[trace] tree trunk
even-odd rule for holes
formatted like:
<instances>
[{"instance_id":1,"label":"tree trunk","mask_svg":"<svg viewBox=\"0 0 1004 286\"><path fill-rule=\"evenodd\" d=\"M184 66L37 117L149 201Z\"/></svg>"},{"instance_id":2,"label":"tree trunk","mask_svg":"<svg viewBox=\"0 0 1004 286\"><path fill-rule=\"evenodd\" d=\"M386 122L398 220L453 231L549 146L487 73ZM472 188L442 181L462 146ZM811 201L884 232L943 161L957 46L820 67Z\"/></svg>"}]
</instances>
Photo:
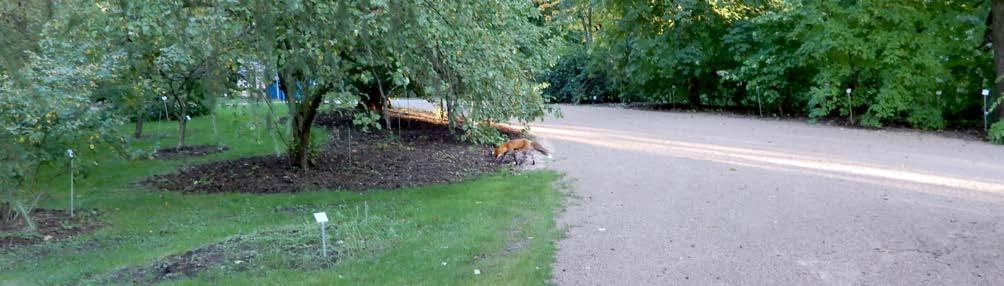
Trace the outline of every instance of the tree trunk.
<instances>
[{"instance_id":1,"label":"tree trunk","mask_svg":"<svg viewBox=\"0 0 1004 286\"><path fill-rule=\"evenodd\" d=\"M306 94L302 95L305 99L297 103L292 85L289 85L286 79L281 76L279 81L280 87L287 95L287 102L290 106L290 118L291 130L290 134L291 142L289 146L289 154L290 164L294 167L298 167L304 170L309 169L309 154L310 134L312 123L316 116L317 111L323 98L323 94L328 92L331 88L323 88L313 92L313 96L307 97Z\"/></svg>"},{"instance_id":2,"label":"tree trunk","mask_svg":"<svg viewBox=\"0 0 1004 286\"><path fill-rule=\"evenodd\" d=\"M184 146L184 144L186 133L187 123L184 117L180 117L178 121L179 127L179 132L178 137L177 148L180 148Z\"/></svg>"},{"instance_id":3,"label":"tree trunk","mask_svg":"<svg viewBox=\"0 0 1004 286\"><path fill-rule=\"evenodd\" d=\"M290 163L305 170L309 167L309 156L310 133L313 121L316 115L317 108L322 100L322 95L315 95L309 102L305 101L301 103L305 105L296 112L291 120L292 128L291 136L293 141L290 145Z\"/></svg>"},{"instance_id":4,"label":"tree trunk","mask_svg":"<svg viewBox=\"0 0 1004 286\"><path fill-rule=\"evenodd\" d=\"M687 92L688 96L688 101L691 106L695 108L699 108L703 106L702 105L700 94L700 86L694 83L693 79L688 79L688 88Z\"/></svg>"},{"instance_id":5,"label":"tree trunk","mask_svg":"<svg viewBox=\"0 0 1004 286\"><path fill-rule=\"evenodd\" d=\"M392 107L390 103L390 99L387 97L382 97L383 104L384 108L381 112L381 116L383 119L383 121L386 126L386 130L390 131L393 134L392 126L390 116L389 110L387 109L392 108Z\"/></svg>"},{"instance_id":6,"label":"tree trunk","mask_svg":"<svg viewBox=\"0 0 1004 286\"><path fill-rule=\"evenodd\" d=\"M291 163L305 170L309 167L309 162L308 158L310 138L310 128L304 125L305 121L303 117L297 116L297 120L294 120L293 144L290 147L294 149L290 151L290 157Z\"/></svg>"},{"instance_id":7,"label":"tree trunk","mask_svg":"<svg viewBox=\"0 0 1004 286\"><path fill-rule=\"evenodd\" d=\"M587 0L587 12L584 20L585 28L586 43L587 47L591 44L592 40L592 29L593 23L592 25L593 7L592 0Z\"/></svg>"},{"instance_id":8,"label":"tree trunk","mask_svg":"<svg viewBox=\"0 0 1004 286\"><path fill-rule=\"evenodd\" d=\"M379 99L375 100L379 102L380 107L379 113L382 119L381 124L385 129L390 130L391 128L390 120L389 115L384 107L388 105L387 103L389 95L385 93L382 82L380 73L377 73L376 68L370 66L370 70L374 75L379 93ZM371 60L374 58L371 47L367 44L366 47L368 52ZM371 93L370 97L374 96Z\"/></svg>"},{"instance_id":9,"label":"tree trunk","mask_svg":"<svg viewBox=\"0 0 1004 286\"><path fill-rule=\"evenodd\" d=\"M185 139L186 135L187 123L187 110L186 106L185 101L179 100L179 114L178 118L179 128L177 148L180 148L184 146Z\"/></svg>"},{"instance_id":10,"label":"tree trunk","mask_svg":"<svg viewBox=\"0 0 1004 286\"><path fill-rule=\"evenodd\" d=\"M144 118L143 117L143 113L144 113L142 108L138 108L137 110L136 117L135 121L136 119L134 134L134 138L138 139L142 137L143 127Z\"/></svg>"},{"instance_id":11,"label":"tree trunk","mask_svg":"<svg viewBox=\"0 0 1004 286\"><path fill-rule=\"evenodd\" d=\"M456 101L458 97L458 88L455 84L450 86L451 92L447 94L446 103L446 110L448 121L448 127L451 132L457 130L457 123Z\"/></svg>"},{"instance_id":12,"label":"tree trunk","mask_svg":"<svg viewBox=\"0 0 1004 286\"><path fill-rule=\"evenodd\" d=\"M1004 0L992 0L991 15L991 37L994 54L994 65L996 73L994 88L994 96L1000 96L1004 90L1004 83L1001 79L1004 74ZM1004 119L1004 108L998 107L999 118Z\"/></svg>"}]
</instances>

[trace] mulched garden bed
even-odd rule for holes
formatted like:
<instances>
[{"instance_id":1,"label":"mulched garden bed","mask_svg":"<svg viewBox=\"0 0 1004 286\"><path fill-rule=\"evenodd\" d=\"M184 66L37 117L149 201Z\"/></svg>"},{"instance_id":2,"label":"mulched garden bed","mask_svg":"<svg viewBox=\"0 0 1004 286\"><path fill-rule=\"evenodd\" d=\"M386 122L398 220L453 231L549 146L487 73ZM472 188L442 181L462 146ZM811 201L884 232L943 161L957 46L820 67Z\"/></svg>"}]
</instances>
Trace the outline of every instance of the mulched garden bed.
<instances>
[{"instance_id":1,"label":"mulched garden bed","mask_svg":"<svg viewBox=\"0 0 1004 286\"><path fill-rule=\"evenodd\" d=\"M210 145L188 145L188 146L160 149L156 153L156 158L161 159L178 159L190 157L204 156L205 155L221 152L228 150L229 148L224 146Z\"/></svg>"},{"instance_id":2,"label":"mulched garden bed","mask_svg":"<svg viewBox=\"0 0 1004 286\"><path fill-rule=\"evenodd\" d=\"M163 190L186 192L223 192L274 193L295 192L305 188L322 188L359 191L371 189L387 189L452 182L477 174L496 171L506 166L493 163L484 153L484 148L459 141L451 134L444 122L422 113L393 112L393 133L386 131L376 131L364 133L351 126L351 115L333 112L320 115L315 123L330 129L330 141L328 146L316 154L312 161L313 165L308 170L290 169L287 157L270 155L240 158L215 162L189 167L175 173L151 178L147 183ZM512 138L519 133L512 130L502 130Z\"/></svg>"},{"instance_id":3,"label":"mulched garden bed","mask_svg":"<svg viewBox=\"0 0 1004 286\"><path fill-rule=\"evenodd\" d=\"M148 285L173 279L194 276L199 273L225 264L229 262L225 257L225 248L223 244L213 244L176 255L169 256L144 266L127 268L116 272L111 281L120 282L130 281L138 285L143 284Z\"/></svg>"},{"instance_id":4,"label":"mulched garden bed","mask_svg":"<svg viewBox=\"0 0 1004 286\"><path fill-rule=\"evenodd\" d=\"M206 245L193 250L167 256L143 265L125 267L101 277L96 277L97 284L131 283L138 285L151 285L182 278L194 277L203 272L214 270L219 270L228 275L276 267L273 263L280 263L285 267L307 271L332 268L337 262L340 253L333 249L329 250L327 258L321 256L317 239L314 234L298 230L280 230L229 238L223 241ZM261 261L260 258L269 256L286 258L280 261ZM279 245L277 239L282 240L283 245Z\"/></svg>"},{"instance_id":5,"label":"mulched garden bed","mask_svg":"<svg viewBox=\"0 0 1004 286\"><path fill-rule=\"evenodd\" d=\"M102 226L101 222L96 219L97 212L93 210L78 210L75 214L76 216L71 218L68 211L51 209L35 209L30 213L36 228L35 232L28 232L22 217L11 224L0 224L0 249L31 245L47 241L62 240L93 231Z\"/></svg>"}]
</instances>

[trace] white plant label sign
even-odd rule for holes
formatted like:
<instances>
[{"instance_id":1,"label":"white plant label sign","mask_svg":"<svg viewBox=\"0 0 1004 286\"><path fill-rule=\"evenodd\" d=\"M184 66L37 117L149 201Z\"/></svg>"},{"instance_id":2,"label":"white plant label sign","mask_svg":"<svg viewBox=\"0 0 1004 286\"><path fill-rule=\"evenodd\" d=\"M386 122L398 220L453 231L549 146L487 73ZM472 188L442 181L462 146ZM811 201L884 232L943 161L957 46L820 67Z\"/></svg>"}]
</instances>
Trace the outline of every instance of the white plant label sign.
<instances>
[{"instance_id":1,"label":"white plant label sign","mask_svg":"<svg viewBox=\"0 0 1004 286\"><path fill-rule=\"evenodd\" d=\"M320 213L315 213L313 214L316 222L319 223L325 223L329 221L327 216L325 212L318 212Z\"/></svg>"}]
</instances>

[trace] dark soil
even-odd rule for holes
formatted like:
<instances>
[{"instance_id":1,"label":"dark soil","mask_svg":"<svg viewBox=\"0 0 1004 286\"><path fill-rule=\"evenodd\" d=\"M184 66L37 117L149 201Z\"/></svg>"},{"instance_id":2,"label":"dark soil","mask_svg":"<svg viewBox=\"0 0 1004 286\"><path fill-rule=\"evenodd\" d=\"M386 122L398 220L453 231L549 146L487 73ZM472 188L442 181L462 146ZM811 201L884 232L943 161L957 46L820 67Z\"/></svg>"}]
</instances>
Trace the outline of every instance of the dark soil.
<instances>
[{"instance_id":1,"label":"dark soil","mask_svg":"<svg viewBox=\"0 0 1004 286\"><path fill-rule=\"evenodd\" d=\"M225 151L229 149L229 147L212 145L190 145L181 147L169 148L157 150L156 155L157 159L178 159L190 157L194 157L206 155Z\"/></svg>"},{"instance_id":2,"label":"dark soil","mask_svg":"<svg viewBox=\"0 0 1004 286\"><path fill-rule=\"evenodd\" d=\"M485 148L459 141L447 127L445 123L421 113L392 112L393 131L374 131L366 134L351 126L351 115L333 112L320 115L316 120L316 124L330 129L330 142L311 159L312 166L306 170L291 168L287 157L270 155L233 159L190 167L173 174L151 178L147 183L164 190L186 192L225 192L270 193L295 192L306 188L322 188L359 191L371 189L387 189L452 182L477 174L496 171L504 167L492 162L485 153ZM512 130L502 130L512 138L518 135Z\"/></svg>"},{"instance_id":3,"label":"dark soil","mask_svg":"<svg viewBox=\"0 0 1004 286\"><path fill-rule=\"evenodd\" d=\"M229 262L226 256L226 244L232 243L230 240L222 243L213 244L206 246L180 254L169 256L148 265L126 268L116 272L113 276L111 280L118 282L130 281L138 285L145 284L151 284L168 280L185 277L191 277L205 270L222 265L227 262ZM244 258L245 260L253 258L249 256Z\"/></svg>"},{"instance_id":4,"label":"dark soil","mask_svg":"<svg viewBox=\"0 0 1004 286\"><path fill-rule=\"evenodd\" d=\"M71 218L68 211L51 209L36 209L31 212L32 220L37 228L35 232L28 231L23 218L20 218L12 224L0 224L0 249L31 245L48 241L54 241L66 239L79 235L91 232L102 226L101 222L96 219L98 213L93 210L76 210L75 217Z\"/></svg>"},{"instance_id":5,"label":"dark soil","mask_svg":"<svg viewBox=\"0 0 1004 286\"><path fill-rule=\"evenodd\" d=\"M145 265L124 268L98 280L105 284L128 282L139 285L149 285L175 279L195 276L202 272L217 269L222 270L226 273L235 273L265 268L275 267L269 263L280 263L285 267L308 270L325 269L335 266L338 258L338 251L330 250L327 257L322 257L318 252L317 237L298 230L284 230L231 238L221 242L211 244L179 254L171 255ZM259 256L287 257L285 261L261 262ZM286 245L277 248L275 238L283 238Z\"/></svg>"}]
</instances>

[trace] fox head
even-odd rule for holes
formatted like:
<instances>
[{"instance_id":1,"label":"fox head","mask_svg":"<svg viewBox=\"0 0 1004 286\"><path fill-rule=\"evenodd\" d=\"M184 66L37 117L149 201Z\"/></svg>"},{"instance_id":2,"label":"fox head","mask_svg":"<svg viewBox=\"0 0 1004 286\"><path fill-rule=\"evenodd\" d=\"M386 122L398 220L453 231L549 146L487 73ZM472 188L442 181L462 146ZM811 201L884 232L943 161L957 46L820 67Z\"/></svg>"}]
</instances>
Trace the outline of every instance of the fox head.
<instances>
[{"instance_id":1,"label":"fox head","mask_svg":"<svg viewBox=\"0 0 1004 286\"><path fill-rule=\"evenodd\" d=\"M499 148L494 147L490 145L485 145L483 149L483 156L493 158L497 158L501 155L498 149Z\"/></svg>"},{"instance_id":2,"label":"fox head","mask_svg":"<svg viewBox=\"0 0 1004 286\"><path fill-rule=\"evenodd\" d=\"M496 159L504 155L504 149L501 145L500 147L494 148L493 153L495 159L496 157Z\"/></svg>"}]
</instances>

